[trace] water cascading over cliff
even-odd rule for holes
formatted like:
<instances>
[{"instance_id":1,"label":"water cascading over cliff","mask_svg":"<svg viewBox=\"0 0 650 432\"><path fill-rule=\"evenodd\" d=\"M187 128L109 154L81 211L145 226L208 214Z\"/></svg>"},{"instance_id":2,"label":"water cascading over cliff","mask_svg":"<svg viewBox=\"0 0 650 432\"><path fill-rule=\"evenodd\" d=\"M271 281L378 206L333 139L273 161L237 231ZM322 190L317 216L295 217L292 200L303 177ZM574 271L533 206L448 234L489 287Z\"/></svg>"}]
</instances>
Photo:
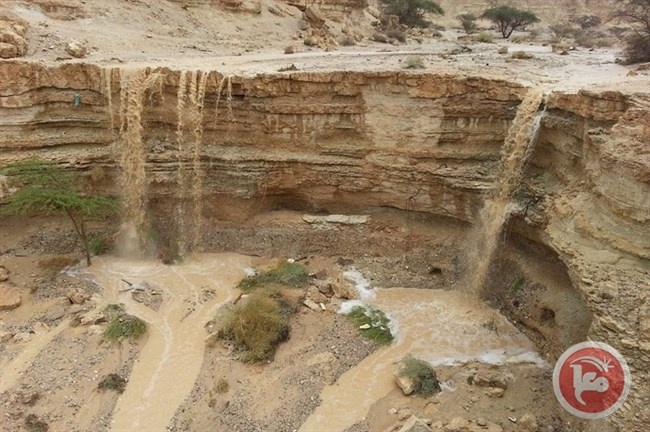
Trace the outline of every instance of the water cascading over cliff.
<instances>
[{"instance_id":1,"label":"water cascading over cliff","mask_svg":"<svg viewBox=\"0 0 650 432\"><path fill-rule=\"evenodd\" d=\"M143 139L142 113L147 93L153 90L161 84L162 76L144 69L133 71L122 71L121 76L120 112L121 123L120 130L121 136L116 145L120 169L120 188L122 195L123 219L118 238L117 248L120 255L134 257L142 255L144 248L144 242L143 233L146 221L145 215L146 195L146 150Z\"/></svg>"},{"instance_id":2,"label":"water cascading over cliff","mask_svg":"<svg viewBox=\"0 0 650 432\"><path fill-rule=\"evenodd\" d=\"M519 184L521 179L523 168L534 147L536 141L544 111L539 111L540 106L544 103L544 92L539 89L532 89L526 95L518 109L517 113L509 130L502 149L501 174L496 187L486 200L480 212L478 221L474 230L475 247L468 252L468 272L469 276L467 282L470 292L478 296L485 280L504 225L507 221L511 210L511 199Z\"/></svg>"}]
</instances>

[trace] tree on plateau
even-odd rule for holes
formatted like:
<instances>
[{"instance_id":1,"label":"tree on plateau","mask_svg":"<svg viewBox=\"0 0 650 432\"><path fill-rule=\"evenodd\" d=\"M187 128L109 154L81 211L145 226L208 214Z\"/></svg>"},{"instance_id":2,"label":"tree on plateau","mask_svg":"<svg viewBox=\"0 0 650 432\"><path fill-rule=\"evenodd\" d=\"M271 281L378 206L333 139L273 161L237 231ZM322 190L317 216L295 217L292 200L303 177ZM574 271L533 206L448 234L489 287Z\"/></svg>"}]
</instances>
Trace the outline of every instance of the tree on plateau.
<instances>
[{"instance_id":1,"label":"tree on plateau","mask_svg":"<svg viewBox=\"0 0 650 432\"><path fill-rule=\"evenodd\" d=\"M483 12L482 17L491 20L497 27L504 38L509 38L514 31L525 27L530 24L536 23L540 21L538 17L533 12L519 9L509 6L500 6L488 9Z\"/></svg>"}]
</instances>

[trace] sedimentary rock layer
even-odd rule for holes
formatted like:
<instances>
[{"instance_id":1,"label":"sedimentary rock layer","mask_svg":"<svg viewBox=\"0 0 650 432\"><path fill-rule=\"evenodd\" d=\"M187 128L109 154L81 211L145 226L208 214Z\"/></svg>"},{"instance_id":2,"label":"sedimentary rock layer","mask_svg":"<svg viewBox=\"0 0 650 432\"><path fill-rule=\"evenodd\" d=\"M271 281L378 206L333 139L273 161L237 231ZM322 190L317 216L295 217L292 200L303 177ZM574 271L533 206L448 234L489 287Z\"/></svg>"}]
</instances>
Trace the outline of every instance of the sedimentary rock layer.
<instances>
[{"instance_id":1,"label":"sedimentary rock layer","mask_svg":"<svg viewBox=\"0 0 650 432\"><path fill-rule=\"evenodd\" d=\"M125 143L133 146L133 118L140 118L146 201L188 202L184 215L199 211L199 219L237 219L276 207L354 213L374 207L388 207L428 213L465 223L474 223L485 196L499 180L500 151L510 123L527 88L513 82L476 77L390 72L289 73L248 77L226 77L215 71L182 72L161 68L137 72L80 64L66 64L54 67L36 63L9 61L0 63L0 161L2 165L36 156L58 161L88 174L88 186L114 195L121 192L117 185ZM650 243L647 226L650 218L650 158L647 145L650 139L650 102L647 94L593 93L583 92L576 94L550 94L537 145L524 172L525 183L514 197L517 210L511 228L555 250L566 265L575 287L584 295L594 318L589 337L612 344L628 358L635 382L627 405L608 421L626 431L644 431L650 420L650 394L646 385L650 363ZM129 118L127 96L142 96L142 111ZM137 82L149 84L141 91L128 90Z\"/></svg>"}]
</instances>

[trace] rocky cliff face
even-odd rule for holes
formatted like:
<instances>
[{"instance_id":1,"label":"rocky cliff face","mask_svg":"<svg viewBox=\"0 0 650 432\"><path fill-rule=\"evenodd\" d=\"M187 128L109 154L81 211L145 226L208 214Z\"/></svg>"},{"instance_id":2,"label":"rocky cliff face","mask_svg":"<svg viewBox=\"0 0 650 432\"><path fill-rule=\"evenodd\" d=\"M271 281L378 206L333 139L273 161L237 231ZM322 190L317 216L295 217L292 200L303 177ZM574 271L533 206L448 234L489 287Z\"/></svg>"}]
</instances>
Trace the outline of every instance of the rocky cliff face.
<instances>
[{"instance_id":1,"label":"rocky cliff face","mask_svg":"<svg viewBox=\"0 0 650 432\"><path fill-rule=\"evenodd\" d=\"M75 63L51 68L38 63L2 62L0 70L0 165L35 156L59 161L88 174L89 185L114 194L125 192L118 182L122 168L143 166L143 202L153 208L161 202L184 202L203 219L239 220L270 209L285 208L352 213L375 207L391 207L436 215L463 223L474 223L486 193L499 181L500 147L526 89L519 84L477 77L400 73L304 73L228 77L215 72L180 72L167 69L120 70ZM527 170L512 229L556 252L567 267L575 288L583 294L594 317L589 336L612 344L628 358L636 382L626 406L609 421L625 431L644 431L650 419L648 387L643 385L650 369L650 302L648 290L650 250L647 227L650 216L650 163L646 146L650 136L650 107L647 94L589 93L550 95L537 146Z\"/></svg>"}]
</instances>

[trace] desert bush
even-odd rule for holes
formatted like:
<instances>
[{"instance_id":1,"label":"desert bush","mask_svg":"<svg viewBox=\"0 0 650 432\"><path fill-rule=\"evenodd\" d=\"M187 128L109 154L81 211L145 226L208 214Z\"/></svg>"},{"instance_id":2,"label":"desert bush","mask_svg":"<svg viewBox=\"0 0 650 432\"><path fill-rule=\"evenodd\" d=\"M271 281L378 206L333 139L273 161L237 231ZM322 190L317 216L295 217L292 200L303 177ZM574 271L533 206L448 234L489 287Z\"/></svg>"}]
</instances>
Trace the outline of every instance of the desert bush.
<instances>
[{"instance_id":1,"label":"desert bush","mask_svg":"<svg viewBox=\"0 0 650 432\"><path fill-rule=\"evenodd\" d=\"M46 432L50 429L47 423L41 420L34 414L29 414L25 419L25 427L27 431L32 432Z\"/></svg>"},{"instance_id":2,"label":"desert bush","mask_svg":"<svg viewBox=\"0 0 650 432\"><path fill-rule=\"evenodd\" d=\"M390 41L388 37L384 34L379 32L375 32L371 37L371 40L381 43L389 43Z\"/></svg>"},{"instance_id":3,"label":"desert bush","mask_svg":"<svg viewBox=\"0 0 650 432\"><path fill-rule=\"evenodd\" d=\"M626 64L632 64L646 62L650 61L650 36L646 36L642 34L636 34L626 39L626 43L624 51L625 61Z\"/></svg>"},{"instance_id":4,"label":"desert bush","mask_svg":"<svg viewBox=\"0 0 650 432\"><path fill-rule=\"evenodd\" d=\"M410 379L415 385L414 393L424 397L429 397L441 391L440 385L436 375L431 366L427 362L415 358L411 356L408 356L402 360L400 369L398 373Z\"/></svg>"},{"instance_id":5,"label":"desert bush","mask_svg":"<svg viewBox=\"0 0 650 432\"><path fill-rule=\"evenodd\" d=\"M216 393L222 394L228 392L229 388L229 384L227 380L223 378L220 378L215 385L214 389Z\"/></svg>"},{"instance_id":6,"label":"desert bush","mask_svg":"<svg viewBox=\"0 0 650 432\"><path fill-rule=\"evenodd\" d=\"M406 33L403 31L399 29L396 28L386 29L385 34L388 38L395 39L402 43L406 42Z\"/></svg>"},{"instance_id":7,"label":"desert bush","mask_svg":"<svg viewBox=\"0 0 650 432\"><path fill-rule=\"evenodd\" d=\"M356 306L347 315L354 323L361 327L364 326L370 326L362 330L362 335L380 345L389 345L394 339L389 327L390 321L384 312L371 306Z\"/></svg>"},{"instance_id":8,"label":"desert bush","mask_svg":"<svg viewBox=\"0 0 650 432\"><path fill-rule=\"evenodd\" d=\"M575 43L579 46L588 48L599 47L599 48L612 46L615 42L605 34L601 32L587 31L580 31L575 37Z\"/></svg>"},{"instance_id":9,"label":"desert bush","mask_svg":"<svg viewBox=\"0 0 650 432\"><path fill-rule=\"evenodd\" d=\"M89 248L93 255L101 255L107 253L110 248L110 244L108 240L104 237L91 237L88 242Z\"/></svg>"},{"instance_id":10,"label":"desert bush","mask_svg":"<svg viewBox=\"0 0 650 432\"><path fill-rule=\"evenodd\" d=\"M624 51L625 59L625 63L630 64L650 61L650 0L621 0L616 2L616 7L615 16L631 24L633 27L634 34L626 38Z\"/></svg>"},{"instance_id":11,"label":"desert bush","mask_svg":"<svg viewBox=\"0 0 650 432\"><path fill-rule=\"evenodd\" d=\"M407 58L406 58L402 66L405 69L424 69L425 67L424 61L422 57L418 56L412 56Z\"/></svg>"},{"instance_id":12,"label":"desert bush","mask_svg":"<svg viewBox=\"0 0 650 432\"><path fill-rule=\"evenodd\" d=\"M474 41L485 43L493 43L494 39L494 35L488 32L482 32L478 34L474 37Z\"/></svg>"},{"instance_id":13,"label":"desert bush","mask_svg":"<svg viewBox=\"0 0 650 432\"><path fill-rule=\"evenodd\" d=\"M294 54L295 52L295 47L292 45L288 45L290 46L286 46L284 50L284 54Z\"/></svg>"},{"instance_id":14,"label":"desert bush","mask_svg":"<svg viewBox=\"0 0 650 432\"><path fill-rule=\"evenodd\" d=\"M114 373L106 375L98 384L98 389L103 391L110 390L114 391L121 394L126 389L126 385L127 381L119 375Z\"/></svg>"},{"instance_id":15,"label":"desert bush","mask_svg":"<svg viewBox=\"0 0 650 432\"><path fill-rule=\"evenodd\" d=\"M432 24L424 18L427 13L433 13L443 15L444 11L436 2L429 0L381 0L384 5L384 13L398 16L400 23L410 27L427 27Z\"/></svg>"},{"instance_id":16,"label":"desert bush","mask_svg":"<svg viewBox=\"0 0 650 432\"><path fill-rule=\"evenodd\" d=\"M338 42L340 46L354 46L356 45L356 41L354 37L350 34L346 34L341 37Z\"/></svg>"},{"instance_id":17,"label":"desert bush","mask_svg":"<svg viewBox=\"0 0 650 432\"><path fill-rule=\"evenodd\" d=\"M529 60L534 58L534 55L525 51L517 51L512 53L511 57L514 59L525 60Z\"/></svg>"},{"instance_id":18,"label":"desert bush","mask_svg":"<svg viewBox=\"0 0 650 432\"><path fill-rule=\"evenodd\" d=\"M250 291L268 285L278 285L294 287L301 287L309 278L309 273L304 265L297 263L284 262L277 267L269 271L263 272L259 272L252 276L247 277L241 280L237 287L245 291Z\"/></svg>"},{"instance_id":19,"label":"desert bush","mask_svg":"<svg viewBox=\"0 0 650 432\"><path fill-rule=\"evenodd\" d=\"M498 54L504 55L508 53L509 51L508 47L502 47L498 50Z\"/></svg>"},{"instance_id":20,"label":"desert bush","mask_svg":"<svg viewBox=\"0 0 650 432\"><path fill-rule=\"evenodd\" d=\"M581 30L569 23L556 23L548 27L557 37L561 39L570 38L574 38Z\"/></svg>"},{"instance_id":21,"label":"desert bush","mask_svg":"<svg viewBox=\"0 0 650 432\"><path fill-rule=\"evenodd\" d=\"M602 24L602 20L599 16L593 15L583 15L578 17L574 17L571 22L575 23L583 29L587 29L599 26Z\"/></svg>"},{"instance_id":22,"label":"desert bush","mask_svg":"<svg viewBox=\"0 0 650 432\"><path fill-rule=\"evenodd\" d=\"M460 22L463 29L468 35L475 32L477 28L476 21L475 23L476 17L472 14L467 13L456 16Z\"/></svg>"},{"instance_id":23,"label":"desert bush","mask_svg":"<svg viewBox=\"0 0 650 432\"><path fill-rule=\"evenodd\" d=\"M104 337L109 340L117 341L129 338L137 339L145 333L147 328L146 323L137 317L127 314L122 313L112 319L104 333Z\"/></svg>"},{"instance_id":24,"label":"desert bush","mask_svg":"<svg viewBox=\"0 0 650 432\"><path fill-rule=\"evenodd\" d=\"M231 310L227 312L222 325L217 334L219 338L231 341L242 354L241 359L246 362L257 362L266 360L272 357L278 344L287 339L289 334L289 319L291 311L286 302L278 292L270 289L262 289L254 292L244 301L238 304Z\"/></svg>"}]
</instances>

